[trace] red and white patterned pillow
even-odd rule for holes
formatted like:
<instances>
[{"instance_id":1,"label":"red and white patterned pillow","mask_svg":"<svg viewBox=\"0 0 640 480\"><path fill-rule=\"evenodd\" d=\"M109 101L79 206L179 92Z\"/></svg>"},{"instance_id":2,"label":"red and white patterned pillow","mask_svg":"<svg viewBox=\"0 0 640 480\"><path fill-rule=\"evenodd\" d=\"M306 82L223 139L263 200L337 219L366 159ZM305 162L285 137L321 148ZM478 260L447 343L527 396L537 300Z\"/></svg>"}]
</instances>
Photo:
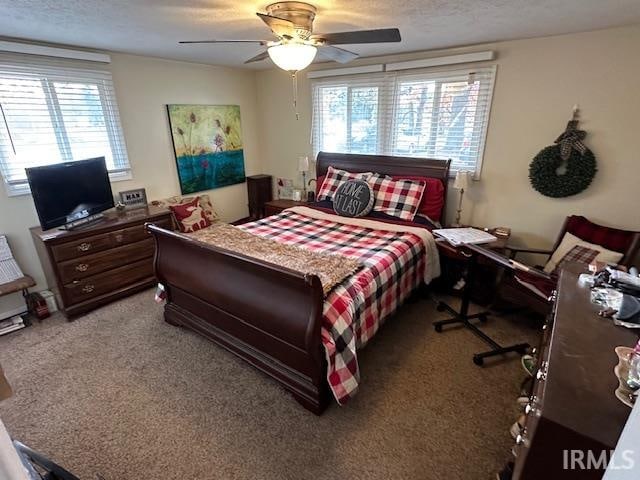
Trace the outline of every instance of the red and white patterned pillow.
<instances>
[{"instance_id":1,"label":"red and white patterned pillow","mask_svg":"<svg viewBox=\"0 0 640 480\"><path fill-rule=\"evenodd\" d=\"M173 213L181 232L186 233L191 233L204 228L209 227L212 223L209 219L200 203L200 197L196 197L191 201L186 203L175 205L170 205L169 208Z\"/></svg>"},{"instance_id":2,"label":"red and white patterned pillow","mask_svg":"<svg viewBox=\"0 0 640 480\"><path fill-rule=\"evenodd\" d=\"M576 245L562 258L553 271L554 274L559 274L561 269L567 264L575 262L583 264L589 264L597 257L600 252L599 250L593 249L580 245Z\"/></svg>"},{"instance_id":3,"label":"red and white patterned pillow","mask_svg":"<svg viewBox=\"0 0 640 480\"><path fill-rule=\"evenodd\" d=\"M340 185L350 180L362 180L367 181L372 177L379 177L372 172L355 173L342 170L329 166L323 182L318 192L317 199L318 201L331 200L332 202L335 194Z\"/></svg>"},{"instance_id":4,"label":"red and white patterned pillow","mask_svg":"<svg viewBox=\"0 0 640 480\"><path fill-rule=\"evenodd\" d=\"M377 211L406 220L412 221L418 211L426 186L426 182L419 180L410 180L406 179L394 180L389 177L376 177L368 180L374 191L376 199L373 210Z\"/></svg>"}]
</instances>

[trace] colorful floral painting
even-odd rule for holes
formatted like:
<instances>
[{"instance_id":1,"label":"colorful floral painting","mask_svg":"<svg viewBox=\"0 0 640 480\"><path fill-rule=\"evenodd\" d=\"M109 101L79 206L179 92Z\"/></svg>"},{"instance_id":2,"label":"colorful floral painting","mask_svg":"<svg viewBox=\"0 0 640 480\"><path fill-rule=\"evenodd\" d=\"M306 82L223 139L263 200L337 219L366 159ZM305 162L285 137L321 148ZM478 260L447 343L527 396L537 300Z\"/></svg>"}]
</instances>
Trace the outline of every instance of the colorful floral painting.
<instances>
[{"instance_id":1,"label":"colorful floral painting","mask_svg":"<svg viewBox=\"0 0 640 480\"><path fill-rule=\"evenodd\" d=\"M206 105L169 105L167 106L182 195L245 182L244 160L239 106L235 105L214 106Z\"/></svg>"}]
</instances>

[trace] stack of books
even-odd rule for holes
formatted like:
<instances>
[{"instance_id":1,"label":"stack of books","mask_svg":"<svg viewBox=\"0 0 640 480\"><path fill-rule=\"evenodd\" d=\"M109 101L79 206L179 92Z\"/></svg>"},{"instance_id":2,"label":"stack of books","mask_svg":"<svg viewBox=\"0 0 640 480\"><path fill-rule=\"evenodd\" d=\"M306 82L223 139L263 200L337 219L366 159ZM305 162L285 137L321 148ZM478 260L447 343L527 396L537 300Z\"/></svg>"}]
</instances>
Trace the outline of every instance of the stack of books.
<instances>
[{"instance_id":1,"label":"stack of books","mask_svg":"<svg viewBox=\"0 0 640 480\"><path fill-rule=\"evenodd\" d=\"M19 314L14 316L0 321L0 336L1 336L10 332L24 328L25 324L23 319Z\"/></svg>"}]
</instances>

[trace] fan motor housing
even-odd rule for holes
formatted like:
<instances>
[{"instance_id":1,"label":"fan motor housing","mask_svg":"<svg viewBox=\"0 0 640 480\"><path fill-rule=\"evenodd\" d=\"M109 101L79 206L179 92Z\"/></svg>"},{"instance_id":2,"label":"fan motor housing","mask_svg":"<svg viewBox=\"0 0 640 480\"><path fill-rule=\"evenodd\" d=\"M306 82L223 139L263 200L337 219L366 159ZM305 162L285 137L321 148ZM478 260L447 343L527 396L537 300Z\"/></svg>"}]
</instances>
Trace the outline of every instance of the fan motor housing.
<instances>
[{"instance_id":1,"label":"fan motor housing","mask_svg":"<svg viewBox=\"0 0 640 480\"><path fill-rule=\"evenodd\" d=\"M314 6L307 3L294 1L285 1L271 4L266 7L266 10L269 15L291 21L295 26L295 30L301 39L306 40L310 37L313 29L313 23L317 10Z\"/></svg>"}]
</instances>

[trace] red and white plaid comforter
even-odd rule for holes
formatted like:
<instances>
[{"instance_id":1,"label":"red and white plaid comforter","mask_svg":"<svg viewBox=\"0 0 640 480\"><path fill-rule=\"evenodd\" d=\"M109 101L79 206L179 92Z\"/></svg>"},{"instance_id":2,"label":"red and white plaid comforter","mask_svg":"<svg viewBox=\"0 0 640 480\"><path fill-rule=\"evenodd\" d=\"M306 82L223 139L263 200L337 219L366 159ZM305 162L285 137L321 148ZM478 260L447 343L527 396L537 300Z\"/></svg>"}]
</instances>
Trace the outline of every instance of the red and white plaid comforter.
<instances>
[{"instance_id":1,"label":"red and white plaid comforter","mask_svg":"<svg viewBox=\"0 0 640 480\"><path fill-rule=\"evenodd\" d=\"M341 217L318 212L312 215L310 209L298 208L254 222L239 226L245 231L284 243L322 252L338 254L359 259L366 266L346 279L329 293L324 303L321 333L328 364L327 380L339 405L343 404L357 392L360 377L356 349L363 347L373 336L387 317L393 314L414 289L419 286L425 277L432 278L439 274L439 266L432 237L429 233L418 235L410 228L398 231L379 222L359 221L360 225L350 225ZM427 255L436 255L435 259L429 259ZM427 267L437 271L427 272ZM433 243L431 247L425 237Z\"/></svg>"}]
</instances>

